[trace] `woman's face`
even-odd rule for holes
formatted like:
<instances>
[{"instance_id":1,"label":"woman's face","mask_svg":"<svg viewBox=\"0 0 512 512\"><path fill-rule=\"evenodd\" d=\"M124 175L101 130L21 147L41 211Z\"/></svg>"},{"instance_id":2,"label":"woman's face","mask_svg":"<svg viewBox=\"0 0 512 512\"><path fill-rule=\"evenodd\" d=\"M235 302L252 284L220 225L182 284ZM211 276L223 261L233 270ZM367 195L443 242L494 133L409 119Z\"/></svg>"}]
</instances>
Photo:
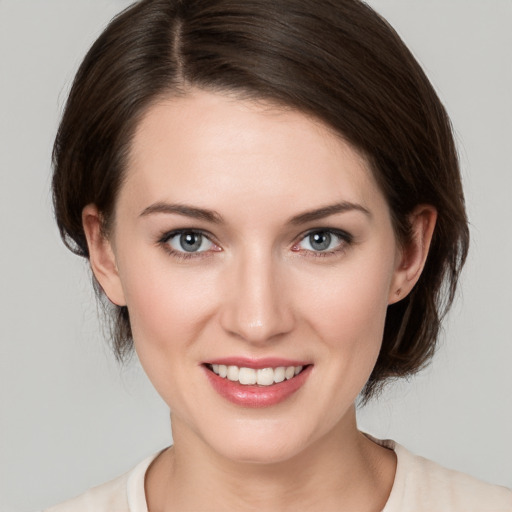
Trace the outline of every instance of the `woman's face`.
<instances>
[{"instance_id":1,"label":"woman's face","mask_svg":"<svg viewBox=\"0 0 512 512\"><path fill-rule=\"evenodd\" d=\"M126 177L119 194L111 243L116 270L109 280L98 276L106 292L115 303L128 305L136 351L149 378L172 411L174 435L196 439L214 452L235 460L264 462L288 459L349 421L353 403L372 371L380 349L386 310L403 280L402 256L394 235L388 207L364 159L354 149L321 124L298 112L234 99L224 95L195 91L186 97L161 102L151 107L141 122L134 139Z\"/></svg>"}]
</instances>

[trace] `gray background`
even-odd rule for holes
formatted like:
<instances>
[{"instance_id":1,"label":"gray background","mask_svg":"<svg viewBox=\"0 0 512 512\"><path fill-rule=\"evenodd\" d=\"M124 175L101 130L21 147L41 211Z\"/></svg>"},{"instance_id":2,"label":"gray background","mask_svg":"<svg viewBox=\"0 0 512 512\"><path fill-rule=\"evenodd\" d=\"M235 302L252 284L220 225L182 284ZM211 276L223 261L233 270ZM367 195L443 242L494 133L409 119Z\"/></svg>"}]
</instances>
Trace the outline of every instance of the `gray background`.
<instances>
[{"instance_id":1,"label":"gray background","mask_svg":"<svg viewBox=\"0 0 512 512\"><path fill-rule=\"evenodd\" d=\"M0 415L0 511L32 511L60 501L130 469L140 459L170 443L168 412L136 363L121 371L110 355L102 337L86 264L63 248L52 219L49 189L51 144L72 77L86 50L111 16L129 4L124 0L0 0ZM462 294L448 320L437 357L430 368L411 381L394 385L376 402L360 412L360 427L377 436L394 438L412 450L441 463L489 481L512 486L512 371L512 338L510 326L512 299L512 209L511 192L512 78L512 0L374 0L370 2L396 27L426 70L450 112L458 138L473 239L471 254L463 279Z\"/></svg>"}]
</instances>

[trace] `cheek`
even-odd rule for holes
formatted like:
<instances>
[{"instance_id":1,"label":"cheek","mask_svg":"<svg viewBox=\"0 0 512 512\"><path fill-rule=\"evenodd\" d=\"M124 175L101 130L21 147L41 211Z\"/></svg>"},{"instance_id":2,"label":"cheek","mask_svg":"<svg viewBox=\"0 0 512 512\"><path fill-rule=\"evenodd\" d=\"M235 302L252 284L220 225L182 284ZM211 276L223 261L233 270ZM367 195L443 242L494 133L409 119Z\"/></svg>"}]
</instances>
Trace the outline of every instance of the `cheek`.
<instances>
[{"instance_id":1,"label":"cheek","mask_svg":"<svg viewBox=\"0 0 512 512\"><path fill-rule=\"evenodd\" d=\"M135 348L141 364L156 390L170 407L186 411L189 400L188 396L194 396L196 383L190 376L190 371L195 368L200 357L196 341L201 335L213 314L214 306L213 284L209 274L184 272L181 268L170 271L167 262L150 264L146 261L145 271L131 272L128 267L126 274L129 278L125 283L126 296Z\"/></svg>"},{"instance_id":2,"label":"cheek","mask_svg":"<svg viewBox=\"0 0 512 512\"><path fill-rule=\"evenodd\" d=\"M387 293L381 293L379 289L379 284L374 281L367 283L362 282L361 278L355 278L351 277L347 279L339 278L339 286L334 279L330 283L333 288L329 293L322 294L322 296L317 298L314 304L315 310L315 317L322 321L322 324L326 322L335 325L342 323L345 327L344 331L351 326L361 326L370 318L378 321L380 314L385 310Z\"/></svg>"},{"instance_id":3,"label":"cheek","mask_svg":"<svg viewBox=\"0 0 512 512\"><path fill-rule=\"evenodd\" d=\"M210 314L214 303L215 291L214 277L210 273L198 271L193 273L188 269L171 265L166 256L149 254L140 251L140 255L133 251L123 263L121 278L128 308L133 335L137 350L151 346L160 350L171 351L191 342Z\"/></svg>"},{"instance_id":4,"label":"cheek","mask_svg":"<svg viewBox=\"0 0 512 512\"><path fill-rule=\"evenodd\" d=\"M322 281L322 288L318 287L319 281L313 289L314 282L306 283L301 292L302 303L308 306L304 310L309 322L327 343L331 351L344 351L347 357L361 358L376 358L381 345L391 280L393 275L393 259L391 253L389 257L376 257L361 259L355 259L346 265L332 270Z\"/></svg>"}]
</instances>

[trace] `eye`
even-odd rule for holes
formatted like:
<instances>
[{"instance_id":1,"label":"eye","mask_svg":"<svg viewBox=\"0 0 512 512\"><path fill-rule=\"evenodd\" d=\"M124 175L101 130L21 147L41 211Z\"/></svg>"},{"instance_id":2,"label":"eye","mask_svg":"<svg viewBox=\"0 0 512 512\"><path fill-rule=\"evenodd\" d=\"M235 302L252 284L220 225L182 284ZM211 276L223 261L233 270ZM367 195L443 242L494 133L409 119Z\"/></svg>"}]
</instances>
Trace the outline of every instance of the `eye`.
<instances>
[{"instance_id":1,"label":"eye","mask_svg":"<svg viewBox=\"0 0 512 512\"><path fill-rule=\"evenodd\" d=\"M187 253L195 253L208 251L216 247L205 235L200 232L194 231L182 231L169 234L164 241L167 244L176 252Z\"/></svg>"},{"instance_id":2,"label":"eye","mask_svg":"<svg viewBox=\"0 0 512 512\"><path fill-rule=\"evenodd\" d=\"M333 253L342 250L345 246L347 244L351 242L351 236L347 233L339 232L331 230L317 230L309 233L296 244L293 246L292 250L297 251L304 250L316 253Z\"/></svg>"}]
</instances>

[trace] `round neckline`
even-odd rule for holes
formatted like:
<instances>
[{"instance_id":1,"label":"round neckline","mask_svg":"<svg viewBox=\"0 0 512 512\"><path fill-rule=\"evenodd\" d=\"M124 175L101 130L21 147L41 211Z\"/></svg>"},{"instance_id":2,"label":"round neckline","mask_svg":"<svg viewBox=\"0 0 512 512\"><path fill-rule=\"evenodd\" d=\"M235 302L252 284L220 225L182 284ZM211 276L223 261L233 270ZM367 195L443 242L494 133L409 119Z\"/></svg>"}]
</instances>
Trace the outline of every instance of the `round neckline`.
<instances>
[{"instance_id":1,"label":"round neckline","mask_svg":"<svg viewBox=\"0 0 512 512\"><path fill-rule=\"evenodd\" d=\"M129 512L148 512L145 488L145 480L146 474L150 466L156 459L161 454L170 447L166 447L143 460L132 470L127 481L127 497ZM402 447L397 443L390 439L379 439L367 433L362 432L368 439L378 445L395 452L397 461L395 473L391 490L387 500L381 512L392 512L393 508L397 509L396 504L401 492L400 483L402 480Z\"/></svg>"},{"instance_id":2,"label":"round neckline","mask_svg":"<svg viewBox=\"0 0 512 512\"><path fill-rule=\"evenodd\" d=\"M394 510L399 510L400 497L403 493L403 461L405 449L401 445L390 439L379 439L367 433L362 432L366 437L373 442L378 445L391 450L396 454L396 467L393 482L389 496L381 512L391 512Z\"/></svg>"},{"instance_id":3,"label":"round neckline","mask_svg":"<svg viewBox=\"0 0 512 512\"><path fill-rule=\"evenodd\" d=\"M133 469L128 478L127 483L127 497L129 512L148 512L145 488L145 477L150 466L157 458L162 453L169 448L168 446L143 460Z\"/></svg>"}]
</instances>

